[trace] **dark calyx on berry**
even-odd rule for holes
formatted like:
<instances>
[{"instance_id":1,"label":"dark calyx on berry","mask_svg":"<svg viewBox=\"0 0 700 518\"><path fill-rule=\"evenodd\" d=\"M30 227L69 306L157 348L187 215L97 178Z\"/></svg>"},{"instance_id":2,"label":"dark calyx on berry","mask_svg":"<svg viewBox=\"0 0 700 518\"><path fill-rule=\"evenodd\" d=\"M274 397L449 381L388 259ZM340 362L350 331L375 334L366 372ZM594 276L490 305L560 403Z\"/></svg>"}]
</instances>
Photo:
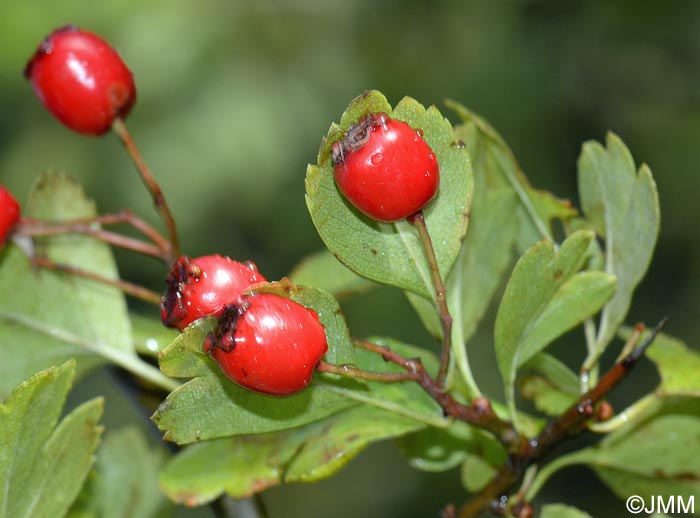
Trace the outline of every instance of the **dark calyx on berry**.
<instances>
[{"instance_id":1,"label":"dark calyx on berry","mask_svg":"<svg viewBox=\"0 0 700 518\"><path fill-rule=\"evenodd\" d=\"M192 264L190 258L186 256L181 256L173 265L166 278L166 290L161 299L161 315L163 323L169 327L176 327L187 315L188 309L183 298L183 294L186 286L190 283L197 282L202 273L200 268L196 265Z\"/></svg>"},{"instance_id":2,"label":"dark calyx on berry","mask_svg":"<svg viewBox=\"0 0 700 518\"><path fill-rule=\"evenodd\" d=\"M379 112L368 115L355 124L350 127L342 140L334 142L331 148L331 157L334 164L338 164L345 161L345 156L350 153L358 150L364 146L369 140L371 133L373 127L385 126L389 118L386 113Z\"/></svg>"},{"instance_id":3,"label":"dark calyx on berry","mask_svg":"<svg viewBox=\"0 0 700 518\"><path fill-rule=\"evenodd\" d=\"M250 305L246 302L239 304L227 304L219 317L216 329L212 332L208 333L204 343L204 352L208 353L215 349L219 349L225 352L231 352L235 347L235 339L236 323Z\"/></svg>"}]
</instances>

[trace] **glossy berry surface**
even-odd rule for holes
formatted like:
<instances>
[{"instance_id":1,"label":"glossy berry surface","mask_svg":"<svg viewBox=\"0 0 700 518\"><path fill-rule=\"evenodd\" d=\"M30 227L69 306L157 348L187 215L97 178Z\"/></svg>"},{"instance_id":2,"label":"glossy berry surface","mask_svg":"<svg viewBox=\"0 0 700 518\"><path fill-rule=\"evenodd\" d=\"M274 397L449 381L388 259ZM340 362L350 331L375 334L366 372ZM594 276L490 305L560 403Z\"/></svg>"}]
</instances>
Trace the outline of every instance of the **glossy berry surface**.
<instances>
[{"instance_id":1,"label":"glossy berry surface","mask_svg":"<svg viewBox=\"0 0 700 518\"><path fill-rule=\"evenodd\" d=\"M374 113L365 117L347 131L343 139L333 144L331 152L334 165L334 177L341 192L356 208L373 219L385 222L400 220L418 212L435 196L439 182L439 169L436 156L419 131L412 128L405 122L393 119L383 113Z\"/></svg>"},{"instance_id":2,"label":"glossy berry surface","mask_svg":"<svg viewBox=\"0 0 700 518\"><path fill-rule=\"evenodd\" d=\"M132 74L115 50L104 40L95 34L68 25L56 30L44 39L26 66L24 74L32 83L35 93L50 112L67 127L81 134L100 135L108 131L116 117L126 117L136 100L136 92Z\"/></svg>"},{"instance_id":3,"label":"glossy berry surface","mask_svg":"<svg viewBox=\"0 0 700 518\"><path fill-rule=\"evenodd\" d=\"M254 284L267 281L258 271L253 262L240 263L222 255L210 255L192 259L185 256L179 258L173 265L166 278L167 289L161 299L161 319L166 326L182 330L194 321L205 316L220 314L227 304L235 303L243 291Z\"/></svg>"},{"instance_id":4,"label":"glossy berry surface","mask_svg":"<svg viewBox=\"0 0 700 518\"><path fill-rule=\"evenodd\" d=\"M325 332L316 312L288 299L272 294L263 293L243 297L240 304L228 307L220 319L218 329L207 337L204 348L219 365L227 377L242 386L254 391L272 395L288 395L304 389L311 381L315 367L328 348Z\"/></svg>"},{"instance_id":5,"label":"glossy berry surface","mask_svg":"<svg viewBox=\"0 0 700 518\"><path fill-rule=\"evenodd\" d=\"M17 223L20 216L20 206L14 197L4 186L0 185L0 247L5 243L10 232Z\"/></svg>"}]
</instances>

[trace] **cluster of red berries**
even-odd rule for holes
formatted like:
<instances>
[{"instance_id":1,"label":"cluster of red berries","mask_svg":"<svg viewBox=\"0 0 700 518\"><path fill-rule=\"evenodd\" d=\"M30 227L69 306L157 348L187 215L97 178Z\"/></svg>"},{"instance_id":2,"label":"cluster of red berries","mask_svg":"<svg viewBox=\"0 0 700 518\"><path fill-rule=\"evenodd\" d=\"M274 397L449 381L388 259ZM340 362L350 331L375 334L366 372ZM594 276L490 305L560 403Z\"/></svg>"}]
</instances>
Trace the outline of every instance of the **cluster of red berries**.
<instances>
[{"instance_id":1,"label":"cluster of red berries","mask_svg":"<svg viewBox=\"0 0 700 518\"><path fill-rule=\"evenodd\" d=\"M303 389L310 383L315 367L328 348L325 332L316 312L284 297L267 293L256 294L249 289L253 286L266 281L252 262L241 263L220 255L212 255L191 259L183 256L175 262L166 279L167 289L161 300L161 317L164 325L182 330L195 320L209 315L218 316L217 329L208 335L203 350L209 353L229 378L244 387L262 393L277 395L288 395Z\"/></svg>"},{"instance_id":2,"label":"cluster of red berries","mask_svg":"<svg viewBox=\"0 0 700 518\"><path fill-rule=\"evenodd\" d=\"M167 289L161 300L161 315L164 325L182 330L197 319L211 315L219 317L217 330L210 334L204 346L229 378L247 388L268 394L285 395L301 390L309 384L315 367L327 350L325 331L315 312L291 300L276 295L245 293L252 285L267 282L252 263L240 263L217 254L193 259L182 257L174 263L166 279ZM65 26L51 33L40 45L24 71L40 100L53 115L66 126L80 134L101 135L108 131L116 119L126 117L137 99L132 74L115 50L99 36L72 26ZM6 190L0 188L0 243L4 240L11 227L15 225L19 213L17 204Z\"/></svg>"},{"instance_id":3,"label":"cluster of red berries","mask_svg":"<svg viewBox=\"0 0 700 518\"><path fill-rule=\"evenodd\" d=\"M243 264L217 254L193 259L182 257L174 263L167 277L167 289L161 300L161 315L164 325L182 330L197 319L211 315L218 316L218 326L207 338L204 348L217 362L229 378L247 388L264 393L281 395L293 393L307 386L318 363L327 350L325 331L315 312L289 299L269 293L256 294L249 288L266 280L251 262ZM436 194L439 181L439 170L436 155L422 137L422 132L383 113L371 113L349 128L341 140L333 143L331 151L335 180L341 192L358 210L379 221L390 222L406 218L420 211ZM78 133L100 136L108 131L116 119L126 117L137 99L132 74L114 49L98 35L67 25L51 33L41 44L24 70L40 100L59 121ZM0 244L19 218L19 208L10 194L0 188Z\"/></svg>"}]
</instances>

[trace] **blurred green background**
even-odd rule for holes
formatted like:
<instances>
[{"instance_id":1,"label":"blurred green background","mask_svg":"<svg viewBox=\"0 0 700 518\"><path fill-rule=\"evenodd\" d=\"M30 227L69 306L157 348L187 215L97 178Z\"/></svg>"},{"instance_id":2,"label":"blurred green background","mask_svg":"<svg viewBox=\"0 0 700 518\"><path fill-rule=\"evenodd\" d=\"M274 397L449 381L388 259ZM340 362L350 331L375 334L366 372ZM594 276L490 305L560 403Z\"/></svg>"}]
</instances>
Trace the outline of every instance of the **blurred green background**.
<instances>
[{"instance_id":1,"label":"blurred green background","mask_svg":"<svg viewBox=\"0 0 700 518\"><path fill-rule=\"evenodd\" d=\"M406 94L442 108L444 98L456 99L484 116L503 134L534 184L577 202L575 163L583 140L603 139L608 128L621 135L638 163L647 162L653 170L661 198L662 232L650 273L639 290L628 321L656 322L663 314L670 317L669 331L694 345L699 332L700 244L696 222L700 220L700 87L700 1L523 1L224 0L53 0L0 0L0 181L23 198L40 171L49 168L71 172L97 201L102 213L127 207L158 224L149 199L115 137L85 138L66 130L43 110L21 72L42 37L56 27L70 22L103 35L119 50L137 78L138 102L127 122L173 207L187 254L220 253L255 261L268 278L280 278L304 255L322 247L306 212L303 181L307 162L313 162L322 136L352 98L366 89L380 89L393 104ZM272 517L352 517L433 516L445 502L465 500L457 472L428 476L414 471L388 446L374 446L333 479L316 486L292 486L270 490L264 497ZM354 334L383 333L415 343L429 342L400 293L384 289L345 305ZM597 516L613 516L624 508L585 470L569 470L548 486L548 499L580 504ZM164 272L159 263L121 252L117 257L124 277L161 291ZM479 381L496 391L499 385L486 332ZM128 402L108 404L108 423L119 423ZM574 361L583 357L583 341L579 334L572 338ZM86 393L100 386L99 375L87 381Z\"/></svg>"}]
</instances>

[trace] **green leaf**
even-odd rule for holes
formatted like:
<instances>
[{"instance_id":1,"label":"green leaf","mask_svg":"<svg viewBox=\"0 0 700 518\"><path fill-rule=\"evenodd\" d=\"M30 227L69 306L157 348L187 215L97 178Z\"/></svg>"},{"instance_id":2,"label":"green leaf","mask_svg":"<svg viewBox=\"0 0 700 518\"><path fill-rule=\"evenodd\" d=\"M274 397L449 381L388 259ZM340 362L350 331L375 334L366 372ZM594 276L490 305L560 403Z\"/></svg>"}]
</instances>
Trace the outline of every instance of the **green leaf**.
<instances>
[{"instance_id":1,"label":"green leaf","mask_svg":"<svg viewBox=\"0 0 700 518\"><path fill-rule=\"evenodd\" d=\"M342 300L368 291L377 285L373 282L359 276L344 265L328 251L324 249L303 259L293 270L289 275L290 279L297 285L312 286L323 290L331 294L337 299Z\"/></svg>"},{"instance_id":2,"label":"green leaf","mask_svg":"<svg viewBox=\"0 0 700 518\"><path fill-rule=\"evenodd\" d=\"M613 294L615 286L615 278L601 272L579 272L585 263L593 233L585 231L573 233L557 252L551 242L543 241L533 246L516 264L508 284L497 315L495 329L495 343L497 359L506 389L506 397L511 414L516 421L513 390L517 369L562 334L596 313Z\"/></svg>"},{"instance_id":3,"label":"green leaf","mask_svg":"<svg viewBox=\"0 0 700 518\"><path fill-rule=\"evenodd\" d=\"M438 266L445 277L458 255L466 229L471 202L472 186L471 166L467 150L455 144L452 126L435 107L425 108L411 98L404 98L393 110L381 93L373 91L356 98L342 117L340 126L333 125L320 148L317 165L309 165L306 178L307 205L314 224L329 250L351 269L360 275L377 282L396 286L431 299L433 290L429 267L415 229L406 220L393 223L380 223L361 214L345 200L335 185L330 157L330 148L333 142L339 140L346 129L367 113L381 111L424 131L425 139L437 156L440 167L440 186L437 197L424 208L425 219L435 246Z\"/></svg>"},{"instance_id":4,"label":"green leaf","mask_svg":"<svg viewBox=\"0 0 700 518\"><path fill-rule=\"evenodd\" d=\"M97 461L93 475L86 485L77 508L72 509L72 513L80 513L101 518L150 518L157 515L166 503L158 483L158 473L164 458L163 451L150 446L141 431L132 425L109 433L99 451Z\"/></svg>"},{"instance_id":5,"label":"green leaf","mask_svg":"<svg viewBox=\"0 0 700 518\"><path fill-rule=\"evenodd\" d=\"M579 380L578 376L568 367L562 362L555 357L545 352L540 352L524 364L525 368L531 369L547 378L554 386L563 391L570 394L575 395L580 393Z\"/></svg>"},{"instance_id":6,"label":"green leaf","mask_svg":"<svg viewBox=\"0 0 700 518\"><path fill-rule=\"evenodd\" d=\"M16 387L0 407L0 518L30 517L39 518L54 518L63 516L79 492L94 460L93 454L98 445L102 429L98 424L102 411L103 403L101 399L94 399L78 407L69 414L56 426L66 397L75 375L75 363L70 361L57 368L53 367L35 375Z\"/></svg>"},{"instance_id":7,"label":"green leaf","mask_svg":"<svg viewBox=\"0 0 700 518\"><path fill-rule=\"evenodd\" d=\"M636 493L647 501L654 496L680 496L686 499L700 496L700 466L697 461L700 451L700 398L677 397L662 401L658 412L611 433L601 442L600 447L592 450L587 463L592 466L600 478L622 499Z\"/></svg>"},{"instance_id":8,"label":"green leaf","mask_svg":"<svg viewBox=\"0 0 700 518\"><path fill-rule=\"evenodd\" d=\"M563 504L548 504L543 507L539 518L592 518L589 514L574 507Z\"/></svg>"},{"instance_id":9,"label":"green leaf","mask_svg":"<svg viewBox=\"0 0 700 518\"><path fill-rule=\"evenodd\" d=\"M166 465L160 476L160 485L165 494L174 502L194 506L210 502L225 492L237 498L248 497L269 487L279 484L282 474L280 467L289 460L297 448L302 444L306 434L306 428L295 430L264 434L248 435L206 441L186 447Z\"/></svg>"},{"instance_id":10,"label":"green leaf","mask_svg":"<svg viewBox=\"0 0 700 518\"><path fill-rule=\"evenodd\" d=\"M533 401L537 409L546 414L552 416L559 416L574 403L577 401L577 396L558 389L551 381L546 378L535 375L526 375L519 380L519 390L522 397Z\"/></svg>"},{"instance_id":11,"label":"green leaf","mask_svg":"<svg viewBox=\"0 0 700 518\"><path fill-rule=\"evenodd\" d=\"M446 103L459 117L464 123L454 129L458 138L464 141L473 158L475 175L483 174L489 187L495 189L507 188L512 190L518 198L516 216L519 226L517 234L519 249L523 251L542 238L552 240L552 224L555 219L567 220L575 216L577 212L568 200L559 200L546 191L534 189L518 164L512 151L498 132L482 118L459 103L448 99Z\"/></svg>"},{"instance_id":12,"label":"green leaf","mask_svg":"<svg viewBox=\"0 0 700 518\"><path fill-rule=\"evenodd\" d=\"M105 361L99 356L105 356L125 367L143 364L134 353L129 319L123 294L118 289L93 281L66 274L34 269L18 248L8 244L0 253L0 293L12 293L11 297L0 297L0 397L7 395L14 385L33 373L52 365L59 364L70 358L77 358L79 374ZM96 213L93 202L86 198L81 188L66 175L47 173L38 180L27 207L28 217L56 220L93 217ZM37 238L37 251L55 261L73 265L109 278L117 278L117 270L109 247L93 238L77 235L60 235L47 238Z\"/></svg>"},{"instance_id":13,"label":"green leaf","mask_svg":"<svg viewBox=\"0 0 700 518\"><path fill-rule=\"evenodd\" d=\"M550 237L552 221L556 219L568 219L576 213L568 202L558 200L549 194L532 188L516 162L512 152L497 132L482 119L455 101L448 101L447 105L456 111L464 123L455 127L455 138L463 143L473 160L474 192L469 229L458 258L446 281L449 307L454 320L452 341L454 357L472 395L477 395L478 391L473 380L467 354L467 343L473 335L502 282L512 258L516 243L524 250L543 237ZM409 299L427 328L434 336L441 337L442 331L438 314L434 304L421 297L409 294Z\"/></svg>"},{"instance_id":14,"label":"green leaf","mask_svg":"<svg viewBox=\"0 0 700 518\"><path fill-rule=\"evenodd\" d=\"M519 388L521 394L524 398L533 400L537 408L544 413L554 416L558 416L576 401L579 396L579 379L569 368L556 358L546 353L540 352L522 366L526 369L531 369L541 375L527 375L521 379Z\"/></svg>"},{"instance_id":15,"label":"green leaf","mask_svg":"<svg viewBox=\"0 0 700 518\"><path fill-rule=\"evenodd\" d=\"M212 359L202 352L202 345L207 333L212 329L214 319L201 319L191 325L159 355L160 368L165 374L178 378L194 378L170 394L151 418L165 434L165 439L184 444L207 439L236 435L271 432L294 427L321 419L357 403L337 391L340 385L348 390L358 384L351 382L336 383L318 375L307 389L287 397L272 397L247 390L230 381ZM285 296L316 311L325 328L329 346L326 360L335 364L353 364L356 360L347 328L337 303L332 296L320 290L293 286L288 283L272 283L258 290Z\"/></svg>"},{"instance_id":16,"label":"green leaf","mask_svg":"<svg viewBox=\"0 0 700 518\"><path fill-rule=\"evenodd\" d=\"M286 482L302 481L309 482L325 478L336 472L370 444L385 439L399 436L425 427L424 423L378 408L367 405L363 405L337 414L322 422L317 424L314 432L286 466L284 478Z\"/></svg>"},{"instance_id":17,"label":"green leaf","mask_svg":"<svg viewBox=\"0 0 700 518\"><path fill-rule=\"evenodd\" d=\"M236 498L247 497L282 482L303 481L309 482L328 477L337 471L370 443L421 428L424 424L369 406L361 406L338 413L326 419L302 427L275 433L251 435L209 441L189 446L174 458L163 471L160 479L162 488L173 501L190 505L198 505L211 501L225 492Z\"/></svg>"},{"instance_id":18,"label":"green leaf","mask_svg":"<svg viewBox=\"0 0 700 518\"><path fill-rule=\"evenodd\" d=\"M643 164L637 172L630 152L624 144L616 135L608 133L605 149L597 142L585 142L578 164L579 174L579 189L583 210L597 233L605 239L605 271L618 278L617 292L603 310L593 353L596 359L614 336L627 313L634 290L646 271L651 259L659 231L659 205L655 182L648 167Z\"/></svg>"},{"instance_id":19,"label":"green leaf","mask_svg":"<svg viewBox=\"0 0 700 518\"><path fill-rule=\"evenodd\" d=\"M471 493L475 493L479 491L489 482L496 472L496 468L478 455L471 454L467 454L465 459L460 469L460 474L463 486Z\"/></svg>"},{"instance_id":20,"label":"green leaf","mask_svg":"<svg viewBox=\"0 0 700 518\"><path fill-rule=\"evenodd\" d=\"M33 270L21 250L12 244L8 244L0 254L0 292L14 295L0 298L0 397L6 397L15 385L28 376L53 364L60 364L72 358L77 359L78 372L82 373L102 363L101 359L89 350L51 333L55 330L69 328L84 337L89 331L80 317L80 308L63 279L51 272Z\"/></svg>"},{"instance_id":21,"label":"green leaf","mask_svg":"<svg viewBox=\"0 0 700 518\"><path fill-rule=\"evenodd\" d=\"M131 327L124 294L118 288L95 282L91 280L68 275L63 278L81 309L80 315L82 320L90 324L91 338L108 343L112 347L125 351L133 351ZM27 212L29 216L37 219L58 221L93 217L97 215L95 203L86 197L82 187L72 178L67 175L49 172L41 176L31 192ZM78 235L60 235L43 238L36 238L35 242L37 254L48 258L58 263L71 265L115 280L119 278L117 267L110 246L91 237Z\"/></svg>"},{"instance_id":22,"label":"green leaf","mask_svg":"<svg viewBox=\"0 0 700 518\"><path fill-rule=\"evenodd\" d=\"M700 353L690 349L683 342L661 332L655 339L653 344L647 349L646 354L656 365L661 377L661 383L656 392L664 396L681 395L700 397Z\"/></svg>"},{"instance_id":23,"label":"green leaf","mask_svg":"<svg viewBox=\"0 0 700 518\"><path fill-rule=\"evenodd\" d=\"M545 479L561 468L575 464L584 464L590 466L610 489L621 498L625 499L632 495L638 495L648 502L654 497L682 497L686 503L690 497L700 497L700 467L696 461L700 452L700 399L695 397L657 397L643 411L631 417L627 423L606 436L598 445L574 452L557 459L541 471L544 475L532 485L539 489ZM528 498L532 498L537 491L529 491Z\"/></svg>"},{"instance_id":24,"label":"green leaf","mask_svg":"<svg viewBox=\"0 0 700 518\"><path fill-rule=\"evenodd\" d=\"M418 469L431 472L437 472L449 470L461 464L472 454L482 457L491 465L498 465L505 461L507 457L506 452L494 437L461 421L454 421L449 428L443 429L429 427L417 432L404 436L397 440L397 445L412 466Z\"/></svg>"}]
</instances>

